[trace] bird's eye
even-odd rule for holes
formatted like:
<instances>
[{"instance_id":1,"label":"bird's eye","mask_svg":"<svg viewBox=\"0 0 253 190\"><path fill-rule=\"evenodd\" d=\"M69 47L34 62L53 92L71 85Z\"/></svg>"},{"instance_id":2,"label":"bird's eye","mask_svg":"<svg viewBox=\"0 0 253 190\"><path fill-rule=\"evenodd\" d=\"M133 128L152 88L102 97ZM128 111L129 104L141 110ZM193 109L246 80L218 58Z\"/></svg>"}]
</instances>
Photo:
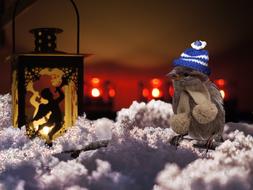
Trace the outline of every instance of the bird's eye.
<instances>
[{"instance_id":1,"label":"bird's eye","mask_svg":"<svg viewBox=\"0 0 253 190\"><path fill-rule=\"evenodd\" d=\"M188 77L190 75L188 73L184 73L183 75L184 77Z\"/></svg>"}]
</instances>

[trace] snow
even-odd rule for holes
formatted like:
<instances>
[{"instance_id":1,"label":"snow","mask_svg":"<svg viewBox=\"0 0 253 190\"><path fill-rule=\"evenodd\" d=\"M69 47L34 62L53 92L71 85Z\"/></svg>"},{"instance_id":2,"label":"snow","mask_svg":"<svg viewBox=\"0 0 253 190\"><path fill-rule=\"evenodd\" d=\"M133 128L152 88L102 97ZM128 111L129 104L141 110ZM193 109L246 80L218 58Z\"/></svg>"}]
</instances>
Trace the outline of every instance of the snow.
<instances>
[{"instance_id":1,"label":"snow","mask_svg":"<svg viewBox=\"0 0 253 190\"><path fill-rule=\"evenodd\" d=\"M114 124L112 121L105 118L101 118L103 119L99 119L94 122L95 128L95 134L97 138L97 139L102 140L110 140L112 137L112 131L111 131Z\"/></svg>"},{"instance_id":2,"label":"snow","mask_svg":"<svg viewBox=\"0 0 253 190\"><path fill-rule=\"evenodd\" d=\"M0 95L0 120L1 128L8 127L11 125L11 105L10 107L11 101L11 96L10 94L6 94L4 95Z\"/></svg>"},{"instance_id":3,"label":"snow","mask_svg":"<svg viewBox=\"0 0 253 190\"><path fill-rule=\"evenodd\" d=\"M135 102L128 108L119 111L115 122L105 118L92 121L88 120L85 116L79 117L75 125L55 141L52 147L46 146L43 140L36 138L31 140L26 137L24 126L21 130L11 127L11 95L0 95L0 189L52 189L85 190L91 189L106 190L150 190L176 190L199 189L203 190L222 189L253 189L253 126L245 123L226 123L224 135L226 141L213 151L207 152L193 147L192 142L183 141L177 149L168 143L175 134L169 127L168 118L173 114L171 105L161 101L152 101L146 104ZM79 157L73 159L69 154L63 155L63 151L74 149L80 149L92 142L109 139L108 147L80 153Z\"/></svg>"},{"instance_id":4,"label":"snow","mask_svg":"<svg viewBox=\"0 0 253 190\"><path fill-rule=\"evenodd\" d=\"M187 190L194 189L252 189L253 181L252 182L253 176L252 172L253 168L253 140L252 136L245 136L241 131L240 133L238 130L230 134L231 140L226 141L211 154L210 154L208 158L197 159L186 167L181 170L176 164L166 164L165 169L158 174L157 180L158 186L155 187L158 189L183 189Z\"/></svg>"},{"instance_id":5,"label":"snow","mask_svg":"<svg viewBox=\"0 0 253 190\"><path fill-rule=\"evenodd\" d=\"M171 104L168 104L164 102L160 101L151 100L148 104L143 103L145 102L139 103L135 101L134 101L130 107L130 108L126 109L122 109L122 110L118 112L117 119L118 124L121 124L123 128L124 127L131 129L135 126L138 126L138 128L152 127L156 128L157 127L167 128L169 125L168 119L173 113Z\"/></svg>"}]
</instances>

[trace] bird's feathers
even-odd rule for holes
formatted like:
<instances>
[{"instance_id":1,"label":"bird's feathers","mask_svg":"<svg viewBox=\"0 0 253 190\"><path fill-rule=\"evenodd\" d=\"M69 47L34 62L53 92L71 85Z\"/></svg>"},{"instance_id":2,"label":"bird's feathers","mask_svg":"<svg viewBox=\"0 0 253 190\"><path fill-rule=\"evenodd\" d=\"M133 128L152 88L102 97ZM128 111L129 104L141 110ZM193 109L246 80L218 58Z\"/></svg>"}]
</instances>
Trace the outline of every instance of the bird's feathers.
<instances>
[{"instance_id":1,"label":"bird's feathers","mask_svg":"<svg viewBox=\"0 0 253 190\"><path fill-rule=\"evenodd\" d=\"M173 85L175 90L173 98L173 110L176 115L177 113L177 109L180 100L180 96L182 92L187 92L189 99L190 110L189 116L191 120L188 133L189 135L196 139L206 140L212 136L217 139L221 138L224 126L225 120L225 114L223 106L223 100L219 91L215 84L211 82L208 78L208 76L195 70L180 66L175 68L170 72L169 76L171 76L173 80ZM198 103L187 91L187 89L191 89L191 91L201 92L200 89L204 87L208 94L210 103L213 103L217 108L217 114L214 120L208 123L204 124L199 123L192 115L192 111ZM203 95L204 97L207 95ZM203 89L202 92L203 94Z\"/></svg>"}]
</instances>

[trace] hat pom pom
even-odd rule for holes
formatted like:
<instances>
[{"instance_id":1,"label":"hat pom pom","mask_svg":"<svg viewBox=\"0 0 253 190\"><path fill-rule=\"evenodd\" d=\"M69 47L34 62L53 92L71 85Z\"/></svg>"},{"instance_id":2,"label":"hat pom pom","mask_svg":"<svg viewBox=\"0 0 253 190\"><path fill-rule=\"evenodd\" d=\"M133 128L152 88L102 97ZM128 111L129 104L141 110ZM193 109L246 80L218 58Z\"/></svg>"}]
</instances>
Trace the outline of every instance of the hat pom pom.
<instances>
[{"instance_id":1,"label":"hat pom pom","mask_svg":"<svg viewBox=\"0 0 253 190\"><path fill-rule=\"evenodd\" d=\"M198 41L193 42L191 45L192 48L198 50L205 48L207 44L205 41L198 40Z\"/></svg>"},{"instance_id":2,"label":"hat pom pom","mask_svg":"<svg viewBox=\"0 0 253 190\"><path fill-rule=\"evenodd\" d=\"M192 111L192 114L194 118L195 118L198 123L202 124L206 124L212 122L216 117L218 113L218 109L217 109L216 105L210 102L204 102L206 103L199 104L194 107Z\"/></svg>"},{"instance_id":3,"label":"hat pom pom","mask_svg":"<svg viewBox=\"0 0 253 190\"><path fill-rule=\"evenodd\" d=\"M169 121L171 129L176 133L179 134L183 134L181 135L188 133L191 120L190 119L189 115L186 113L178 113L180 114L176 114L172 116L171 117Z\"/></svg>"}]
</instances>

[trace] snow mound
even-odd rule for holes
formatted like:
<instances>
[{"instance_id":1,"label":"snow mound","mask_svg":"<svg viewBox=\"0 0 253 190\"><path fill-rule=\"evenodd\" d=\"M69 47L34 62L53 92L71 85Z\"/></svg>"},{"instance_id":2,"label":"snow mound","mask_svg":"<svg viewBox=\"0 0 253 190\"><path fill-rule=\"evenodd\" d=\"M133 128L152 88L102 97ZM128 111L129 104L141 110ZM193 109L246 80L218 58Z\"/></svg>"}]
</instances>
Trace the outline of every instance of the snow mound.
<instances>
[{"instance_id":1,"label":"snow mound","mask_svg":"<svg viewBox=\"0 0 253 190\"><path fill-rule=\"evenodd\" d=\"M226 141L206 158L200 158L196 160L190 164L186 167L182 169L176 164L166 164L165 169L158 174L157 181L158 185L153 186L155 190L180 189L188 190L195 189L252 189L253 185L253 140L252 136L246 136L242 133L237 130L229 134L230 140Z\"/></svg>"},{"instance_id":2,"label":"snow mound","mask_svg":"<svg viewBox=\"0 0 253 190\"><path fill-rule=\"evenodd\" d=\"M249 134L249 135L253 136L253 126L252 124L242 123L235 123L229 122L231 123L227 123L225 126L224 131L224 135L225 139L227 135L228 134L234 131L239 130L245 133L245 134Z\"/></svg>"},{"instance_id":3,"label":"snow mound","mask_svg":"<svg viewBox=\"0 0 253 190\"><path fill-rule=\"evenodd\" d=\"M123 109L117 113L117 117L116 122L123 126L127 126L130 130L131 129L136 126L137 127L141 128L150 127L158 127L165 128L169 127L169 119L171 115L173 115L172 107L171 104L166 103L159 100L158 101L152 100L148 103L139 103L135 101L132 104L128 109Z\"/></svg>"},{"instance_id":4,"label":"snow mound","mask_svg":"<svg viewBox=\"0 0 253 190\"><path fill-rule=\"evenodd\" d=\"M8 127L10 128L5 128L5 129L0 131L0 151L5 149L14 148L19 148L23 146L30 141L28 137L25 134L25 130L24 126L20 131L20 129L12 127Z\"/></svg>"},{"instance_id":5,"label":"snow mound","mask_svg":"<svg viewBox=\"0 0 253 190\"><path fill-rule=\"evenodd\" d=\"M59 152L67 150L77 149L81 149L84 146L88 144L93 141L95 141L96 137L95 132L95 128L92 121L90 121L85 118L87 116L82 116L84 117L79 117L75 125L67 130L67 132L65 133L60 137L55 140L53 148L58 150L57 151Z\"/></svg>"},{"instance_id":6,"label":"snow mound","mask_svg":"<svg viewBox=\"0 0 253 190\"><path fill-rule=\"evenodd\" d=\"M241 123L237 124L231 123L226 124L224 134L226 141L214 151L209 151L206 155L205 150L194 148L191 141L183 141L177 149L168 143L175 134L169 127L168 120L172 113L171 105L160 101L152 101L146 104L134 102L128 109L122 109L118 114L116 122L104 118L94 121L88 120L85 116L79 117L75 125L67 130L65 134L55 140L52 147L48 147L43 140L36 138L31 140L26 137L24 128L19 129L11 128L10 95L0 96L0 104L8 107L0 107L0 112L5 114L0 116L1 124L5 122L0 129L0 189L56 189L79 190L119 190L157 190L206 189L210 190L215 189L253 189L253 126ZM88 144L101 140L110 140L109 145L105 148L89 151L81 152L78 158L73 158L69 155L63 156L63 151L74 149L81 149ZM4 108L10 111L6 114Z\"/></svg>"},{"instance_id":7,"label":"snow mound","mask_svg":"<svg viewBox=\"0 0 253 190\"><path fill-rule=\"evenodd\" d=\"M94 120L95 132L96 136L98 140L110 140L112 137L112 130L114 126L114 125L113 121L110 120L106 118L101 118L103 119L99 119L95 121Z\"/></svg>"}]
</instances>

